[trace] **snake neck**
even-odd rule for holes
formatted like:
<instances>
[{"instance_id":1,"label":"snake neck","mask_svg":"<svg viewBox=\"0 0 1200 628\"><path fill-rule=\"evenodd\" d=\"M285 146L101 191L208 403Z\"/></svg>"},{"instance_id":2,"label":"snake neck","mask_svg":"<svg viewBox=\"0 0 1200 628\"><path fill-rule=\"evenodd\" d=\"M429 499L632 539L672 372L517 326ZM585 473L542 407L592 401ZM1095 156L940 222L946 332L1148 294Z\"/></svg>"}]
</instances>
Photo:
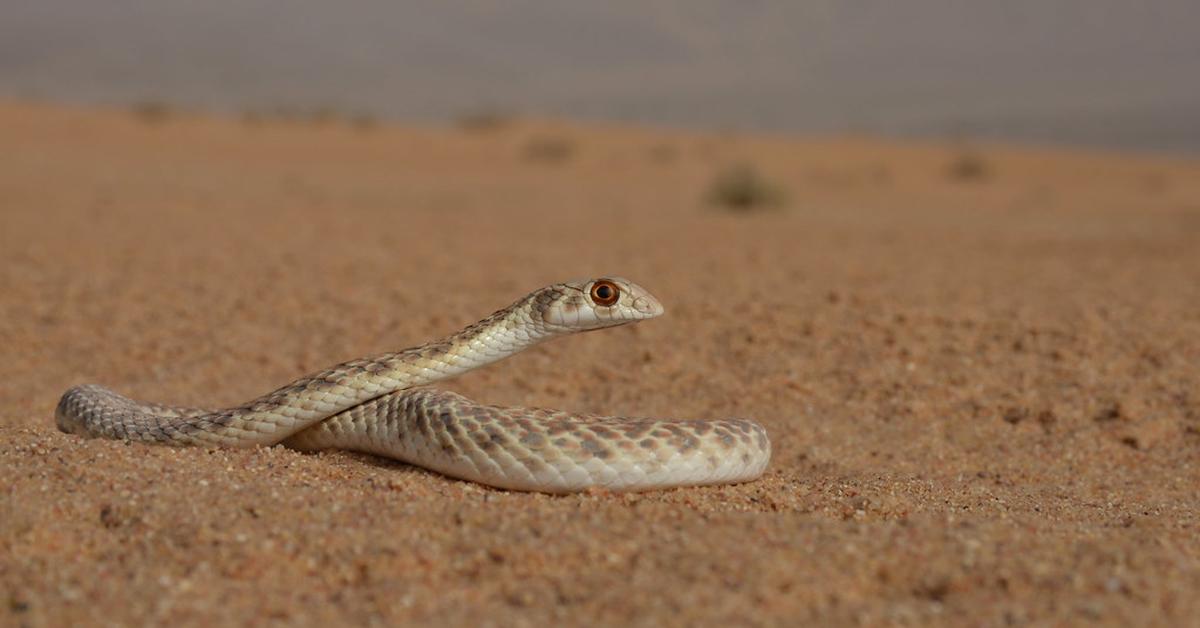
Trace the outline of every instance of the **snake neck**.
<instances>
[{"instance_id":1,"label":"snake neck","mask_svg":"<svg viewBox=\"0 0 1200 628\"><path fill-rule=\"evenodd\" d=\"M374 398L400 390L432 383L508 357L541 341L570 331L544 322L537 292L517 303L440 340L409 349L365 359L346 362L295 381L290 384L240 406L216 412L140 403L98 386L78 386L65 393L55 413L61 431L149 441L252 445L276 443L326 418Z\"/></svg>"},{"instance_id":2,"label":"snake neck","mask_svg":"<svg viewBox=\"0 0 1200 628\"><path fill-rule=\"evenodd\" d=\"M403 380L406 387L419 386L457 375L506 358L543 341L569 332L546 323L542 318L540 306L545 297L539 293L534 293L508 307L441 339L413 348L384 356L384 360L397 379Z\"/></svg>"}]
</instances>

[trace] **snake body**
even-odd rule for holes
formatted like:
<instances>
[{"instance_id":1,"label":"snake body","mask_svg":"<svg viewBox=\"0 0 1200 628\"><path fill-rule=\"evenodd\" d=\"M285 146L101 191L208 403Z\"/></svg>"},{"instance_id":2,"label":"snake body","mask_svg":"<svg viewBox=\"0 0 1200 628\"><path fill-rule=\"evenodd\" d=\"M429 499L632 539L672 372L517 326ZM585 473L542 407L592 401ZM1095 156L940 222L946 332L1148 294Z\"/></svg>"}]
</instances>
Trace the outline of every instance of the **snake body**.
<instances>
[{"instance_id":1,"label":"snake body","mask_svg":"<svg viewBox=\"0 0 1200 628\"><path fill-rule=\"evenodd\" d=\"M455 334L417 347L346 362L299 380L241 406L216 411L137 402L98 385L80 385L64 393L55 412L59 430L84 436L169 444L240 447L279 444L305 451L339 448L386 456L455 477L507 489L562 493L596 488L635 490L748 481L761 476L770 458L770 442L762 426L745 419L703 420L651 419L581 415L551 410L486 406L449 392L420 387L505 358L552 337L637 322L663 314L662 305L647 290L625 279L612 277L549 285Z\"/></svg>"}]
</instances>

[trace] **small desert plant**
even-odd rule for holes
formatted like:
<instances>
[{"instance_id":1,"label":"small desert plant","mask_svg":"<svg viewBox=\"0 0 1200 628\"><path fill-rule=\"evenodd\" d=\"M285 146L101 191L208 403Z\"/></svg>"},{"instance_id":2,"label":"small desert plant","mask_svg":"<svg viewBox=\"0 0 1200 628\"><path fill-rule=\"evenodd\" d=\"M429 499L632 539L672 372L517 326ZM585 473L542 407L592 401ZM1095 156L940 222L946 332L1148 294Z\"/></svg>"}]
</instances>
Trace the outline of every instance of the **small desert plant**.
<instances>
[{"instance_id":1,"label":"small desert plant","mask_svg":"<svg viewBox=\"0 0 1200 628\"><path fill-rule=\"evenodd\" d=\"M534 138L528 141L522 149L522 155L526 160L544 163L563 163L572 157L576 150L575 142L567 138L543 136Z\"/></svg>"},{"instance_id":2,"label":"small desert plant","mask_svg":"<svg viewBox=\"0 0 1200 628\"><path fill-rule=\"evenodd\" d=\"M359 132L366 132L374 130L378 127L380 123L376 116L370 113L360 112L350 116L348 120L350 125Z\"/></svg>"},{"instance_id":3,"label":"small desert plant","mask_svg":"<svg viewBox=\"0 0 1200 628\"><path fill-rule=\"evenodd\" d=\"M367 112L347 112L328 106L307 109L286 105L281 105L264 109L247 109L242 111L240 118L244 124L254 126L272 123L282 124L307 123L316 126L325 126L344 125L363 133L375 129L381 124L375 115Z\"/></svg>"},{"instance_id":4,"label":"small desert plant","mask_svg":"<svg viewBox=\"0 0 1200 628\"><path fill-rule=\"evenodd\" d=\"M258 112L260 120L276 123L288 123L295 122L303 118L303 112L299 109L295 107L287 105L278 105L266 108Z\"/></svg>"},{"instance_id":5,"label":"small desert plant","mask_svg":"<svg viewBox=\"0 0 1200 628\"><path fill-rule=\"evenodd\" d=\"M481 110L464 113L456 118L455 123L457 127L465 131L474 132L483 132L496 131L512 125L517 117L513 114L502 110L482 109Z\"/></svg>"},{"instance_id":6,"label":"small desert plant","mask_svg":"<svg viewBox=\"0 0 1200 628\"><path fill-rule=\"evenodd\" d=\"M730 211L740 212L779 207L784 203L785 195L780 188L762 176L755 167L749 164L740 164L728 168L718 173L710 184L707 195L709 203L717 207Z\"/></svg>"},{"instance_id":7,"label":"small desert plant","mask_svg":"<svg viewBox=\"0 0 1200 628\"><path fill-rule=\"evenodd\" d=\"M960 148L956 153L947 166L946 173L948 178L954 181L965 182L974 182L988 179L991 175L991 169L988 163L981 154L968 148Z\"/></svg>"},{"instance_id":8,"label":"small desert plant","mask_svg":"<svg viewBox=\"0 0 1200 628\"><path fill-rule=\"evenodd\" d=\"M247 109L242 111L239 117L242 123L244 124L256 126L264 123L265 117L263 113L255 109Z\"/></svg>"},{"instance_id":9,"label":"small desert plant","mask_svg":"<svg viewBox=\"0 0 1200 628\"><path fill-rule=\"evenodd\" d=\"M165 102L157 101L145 101L133 104L130 110L134 116L141 121L148 124L156 124L164 122L176 114L173 107Z\"/></svg>"},{"instance_id":10,"label":"small desert plant","mask_svg":"<svg viewBox=\"0 0 1200 628\"><path fill-rule=\"evenodd\" d=\"M309 123L320 126L334 123L342 117L341 113L333 107L329 106L316 107L304 113L304 117Z\"/></svg>"}]
</instances>

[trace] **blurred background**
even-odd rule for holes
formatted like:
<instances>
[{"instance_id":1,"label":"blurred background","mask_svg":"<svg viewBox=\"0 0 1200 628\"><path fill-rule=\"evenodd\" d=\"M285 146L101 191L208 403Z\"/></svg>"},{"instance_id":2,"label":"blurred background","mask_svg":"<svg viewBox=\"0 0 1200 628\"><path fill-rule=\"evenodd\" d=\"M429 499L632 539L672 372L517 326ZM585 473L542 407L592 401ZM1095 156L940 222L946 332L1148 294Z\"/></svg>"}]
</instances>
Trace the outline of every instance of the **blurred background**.
<instances>
[{"instance_id":1,"label":"blurred background","mask_svg":"<svg viewBox=\"0 0 1200 628\"><path fill-rule=\"evenodd\" d=\"M1200 149L1199 4L1186 0L1015 0L987 3L946 0L762 2L644 2L562 3L543 0L409 3L378 1L331 3L312 0L108 0L41 0L6 4L0 27L0 95L14 98L114 105L155 103L228 111L334 111L414 121L431 121L502 112L734 130L976 136L1137 149L1192 151Z\"/></svg>"}]
</instances>

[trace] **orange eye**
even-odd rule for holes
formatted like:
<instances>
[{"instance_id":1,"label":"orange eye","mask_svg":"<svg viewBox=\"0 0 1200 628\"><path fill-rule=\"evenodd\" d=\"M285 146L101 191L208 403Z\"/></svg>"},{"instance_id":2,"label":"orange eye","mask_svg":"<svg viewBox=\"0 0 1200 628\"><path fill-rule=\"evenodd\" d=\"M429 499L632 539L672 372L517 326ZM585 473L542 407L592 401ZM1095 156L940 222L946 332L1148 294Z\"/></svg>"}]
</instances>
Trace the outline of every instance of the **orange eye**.
<instances>
[{"instance_id":1,"label":"orange eye","mask_svg":"<svg viewBox=\"0 0 1200 628\"><path fill-rule=\"evenodd\" d=\"M610 306L616 303L619 299L620 291L617 285L610 281L606 280L599 280L594 283L590 291L590 296L595 304L601 306Z\"/></svg>"}]
</instances>

